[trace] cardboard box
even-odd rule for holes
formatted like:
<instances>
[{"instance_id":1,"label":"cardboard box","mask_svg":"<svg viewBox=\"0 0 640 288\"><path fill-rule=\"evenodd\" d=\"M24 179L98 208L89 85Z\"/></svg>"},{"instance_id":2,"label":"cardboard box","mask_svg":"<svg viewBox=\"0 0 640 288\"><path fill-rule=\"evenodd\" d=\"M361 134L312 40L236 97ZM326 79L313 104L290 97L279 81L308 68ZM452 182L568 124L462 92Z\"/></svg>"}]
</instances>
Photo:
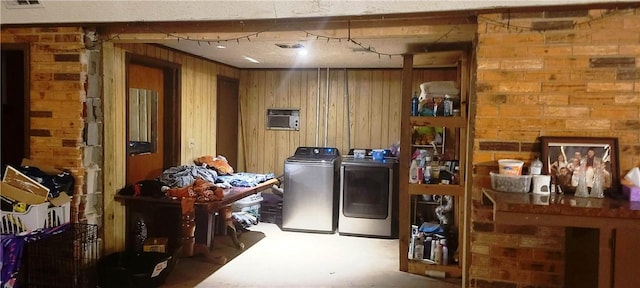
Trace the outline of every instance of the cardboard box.
<instances>
[{"instance_id":1,"label":"cardboard box","mask_svg":"<svg viewBox=\"0 0 640 288\"><path fill-rule=\"evenodd\" d=\"M5 173L2 182L1 194L16 201L25 203L30 205L43 203L47 201L49 193L49 189L10 166L6 166Z\"/></svg>"},{"instance_id":2,"label":"cardboard box","mask_svg":"<svg viewBox=\"0 0 640 288\"><path fill-rule=\"evenodd\" d=\"M621 179L622 186L622 190L625 197L627 199L630 201L636 202L640 202L640 187L636 186L635 186L630 182L624 179L622 181Z\"/></svg>"},{"instance_id":3,"label":"cardboard box","mask_svg":"<svg viewBox=\"0 0 640 288\"><path fill-rule=\"evenodd\" d=\"M20 189L10 185L5 182L0 182L0 194L6 197L14 200L18 202L22 202L31 205L41 204L47 201L47 197L26 191Z\"/></svg>"},{"instance_id":4,"label":"cardboard box","mask_svg":"<svg viewBox=\"0 0 640 288\"><path fill-rule=\"evenodd\" d=\"M144 241L143 246L143 251L146 252L156 252L165 253L167 252L167 248L168 238L156 237L149 237Z\"/></svg>"},{"instance_id":5,"label":"cardboard box","mask_svg":"<svg viewBox=\"0 0 640 288\"><path fill-rule=\"evenodd\" d=\"M40 204L49 201L56 207L60 207L72 200L66 193L61 193L58 197L49 199L49 189L41 184L30 178L14 168L10 166L6 166L4 177L0 185L0 194L8 198L31 205Z\"/></svg>"},{"instance_id":6,"label":"cardboard box","mask_svg":"<svg viewBox=\"0 0 640 288\"><path fill-rule=\"evenodd\" d=\"M43 185L32 179L27 176L11 166L6 166L3 182L20 189L40 196L47 197L49 193L49 189Z\"/></svg>"}]
</instances>

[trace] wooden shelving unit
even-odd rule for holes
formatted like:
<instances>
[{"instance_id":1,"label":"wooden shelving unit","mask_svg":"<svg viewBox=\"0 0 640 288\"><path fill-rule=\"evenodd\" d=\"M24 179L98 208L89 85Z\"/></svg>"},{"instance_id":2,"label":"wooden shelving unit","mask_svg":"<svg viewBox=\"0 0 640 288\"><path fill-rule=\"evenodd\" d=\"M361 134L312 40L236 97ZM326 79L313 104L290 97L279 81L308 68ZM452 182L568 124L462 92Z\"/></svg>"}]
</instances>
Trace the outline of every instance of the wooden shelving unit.
<instances>
[{"instance_id":1,"label":"wooden shelving unit","mask_svg":"<svg viewBox=\"0 0 640 288\"><path fill-rule=\"evenodd\" d=\"M458 79L448 79L458 83L460 91L460 107L461 112L459 117L439 117L411 116L411 103L412 91L415 91L413 75L413 70L420 67L414 64L414 58L421 59L423 53L412 55L405 55L403 73L403 97L401 146L399 182L400 186L399 234L400 242L400 270L419 275L431 275L435 272L445 272L447 278L462 278L463 284L467 275L466 256L468 248L467 236L468 226L468 196L469 186L466 182L468 149L467 141L468 133L468 112L467 91L469 80L466 53L462 52L459 60L456 64L458 72ZM410 260L408 254L411 235L411 225L421 225L414 222L415 205L435 205L413 199L425 195L452 195L454 200L453 223L458 237L457 262L447 265L432 264L423 260ZM459 173L459 184L452 185L434 184L409 184L409 168L413 151L420 146L412 144L412 130L414 126L444 127L447 133L453 133L455 142L446 144L444 149L451 149L460 168ZM432 80L424 78L424 82Z\"/></svg>"}]
</instances>

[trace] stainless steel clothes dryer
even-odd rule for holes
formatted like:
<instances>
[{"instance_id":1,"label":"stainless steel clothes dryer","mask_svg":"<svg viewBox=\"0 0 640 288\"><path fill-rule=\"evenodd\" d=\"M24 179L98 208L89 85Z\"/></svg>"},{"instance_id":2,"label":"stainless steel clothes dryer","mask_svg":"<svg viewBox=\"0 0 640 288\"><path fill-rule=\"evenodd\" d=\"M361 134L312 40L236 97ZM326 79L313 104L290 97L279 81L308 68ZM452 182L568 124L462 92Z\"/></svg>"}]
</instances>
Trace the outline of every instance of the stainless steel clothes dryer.
<instances>
[{"instance_id":1,"label":"stainless steel clothes dryer","mask_svg":"<svg viewBox=\"0 0 640 288\"><path fill-rule=\"evenodd\" d=\"M398 230L398 163L397 158L391 156L391 151L385 150L385 158L378 160L374 160L371 149L353 149L341 160L340 177L340 190L338 231L340 235L349 235L388 238L397 238ZM354 156L354 150L365 150L367 154L363 157Z\"/></svg>"}]
</instances>

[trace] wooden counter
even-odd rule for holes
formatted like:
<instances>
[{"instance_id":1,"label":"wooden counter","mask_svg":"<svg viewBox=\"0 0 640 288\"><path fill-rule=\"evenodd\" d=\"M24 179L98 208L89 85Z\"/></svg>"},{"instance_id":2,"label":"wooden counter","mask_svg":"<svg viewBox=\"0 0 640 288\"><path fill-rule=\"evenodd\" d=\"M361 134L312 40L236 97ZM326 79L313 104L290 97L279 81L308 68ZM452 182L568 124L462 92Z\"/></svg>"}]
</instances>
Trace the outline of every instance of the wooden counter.
<instances>
[{"instance_id":1,"label":"wooden counter","mask_svg":"<svg viewBox=\"0 0 640 288\"><path fill-rule=\"evenodd\" d=\"M598 267L597 287L640 287L640 278L633 279L640 261L636 255L640 255L640 202L632 202L607 198L586 198L569 195L556 195L544 196L527 193L517 193L501 192L483 189L483 203L493 205L493 215L495 224L551 226L590 228L599 229L598 249Z\"/></svg>"}]
</instances>

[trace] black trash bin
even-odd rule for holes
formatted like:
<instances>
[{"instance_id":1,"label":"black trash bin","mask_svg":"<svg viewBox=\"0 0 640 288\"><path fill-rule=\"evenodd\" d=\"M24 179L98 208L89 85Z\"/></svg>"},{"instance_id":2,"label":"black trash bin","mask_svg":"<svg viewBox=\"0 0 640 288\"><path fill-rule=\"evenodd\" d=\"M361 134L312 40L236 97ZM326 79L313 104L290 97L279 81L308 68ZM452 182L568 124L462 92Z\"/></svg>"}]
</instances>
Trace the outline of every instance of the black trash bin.
<instances>
[{"instance_id":1,"label":"black trash bin","mask_svg":"<svg viewBox=\"0 0 640 288\"><path fill-rule=\"evenodd\" d=\"M158 252L143 252L139 253L131 252L116 252L100 259L98 266L98 286L103 288L114 287L122 288L127 287L158 287L164 283L167 276L173 267L173 260L171 255Z\"/></svg>"}]
</instances>

